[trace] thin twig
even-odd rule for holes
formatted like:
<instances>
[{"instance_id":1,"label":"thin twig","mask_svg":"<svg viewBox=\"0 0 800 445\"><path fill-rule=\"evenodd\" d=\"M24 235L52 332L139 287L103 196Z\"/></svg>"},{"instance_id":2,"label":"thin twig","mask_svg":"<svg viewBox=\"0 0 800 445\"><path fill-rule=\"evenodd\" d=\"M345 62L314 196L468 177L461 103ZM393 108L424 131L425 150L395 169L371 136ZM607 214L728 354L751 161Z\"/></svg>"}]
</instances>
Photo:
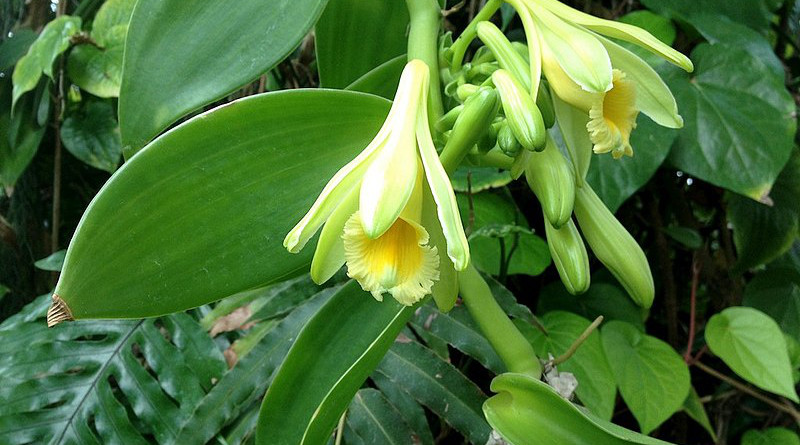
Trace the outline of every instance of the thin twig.
<instances>
[{"instance_id":1,"label":"thin twig","mask_svg":"<svg viewBox=\"0 0 800 445\"><path fill-rule=\"evenodd\" d=\"M58 79L55 106L55 121L54 125L55 133L53 180L52 226L51 229L51 253L55 252L59 249L60 226L61 200L62 164L62 143L60 135L60 129L63 116L64 106L64 55L59 57ZM62 0L58 2L56 14L57 18L66 14L67 0Z\"/></svg>"},{"instance_id":2,"label":"thin twig","mask_svg":"<svg viewBox=\"0 0 800 445\"><path fill-rule=\"evenodd\" d=\"M569 359L596 328L602 323L604 317L601 315L595 319L571 345L565 353L552 360L552 366L556 366L564 362Z\"/></svg>"},{"instance_id":3,"label":"thin twig","mask_svg":"<svg viewBox=\"0 0 800 445\"><path fill-rule=\"evenodd\" d=\"M694 361L694 366L712 376L717 378L743 392L763 402L772 407L790 415L794 419L796 423L800 424L800 413L794 407L785 405L774 400L766 396L744 384L728 376L717 371L698 361Z\"/></svg>"},{"instance_id":4,"label":"thin twig","mask_svg":"<svg viewBox=\"0 0 800 445\"><path fill-rule=\"evenodd\" d=\"M698 256L695 253L692 264L692 278L690 300L690 318L688 338L686 350L684 355L684 359L687 364L692 361L692 351L696 329L696 298L699 281L699 276L701 269L701 264Z\"/></svg>"},{"instance_id":5,"label":"thin twig","mask_svg":"<svg viewBox=\"0 0 800 445\"><path fill-rule=\"evenodd\" d=\"M346 417L347 411L345 411L342 415L338 423L335 440L335 445L341 445L343 437L343 430L344 424Z\"/></svg>"}]
</instances>

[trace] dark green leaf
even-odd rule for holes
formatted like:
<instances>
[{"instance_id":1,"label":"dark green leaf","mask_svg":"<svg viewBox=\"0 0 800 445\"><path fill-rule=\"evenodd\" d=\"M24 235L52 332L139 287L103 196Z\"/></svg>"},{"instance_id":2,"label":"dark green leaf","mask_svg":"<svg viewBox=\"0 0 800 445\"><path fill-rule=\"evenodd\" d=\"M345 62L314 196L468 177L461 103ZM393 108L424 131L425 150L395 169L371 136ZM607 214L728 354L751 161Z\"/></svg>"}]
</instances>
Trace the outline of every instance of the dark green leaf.
<instances>
[{"instance_id":1,"label":"dark green leaf","mask_svg":"<svg viewBox=\"0 0 800 445\"><path fill-rule=\"evenodd\" d=\"M0 70L5 70L13 66L22 57L26 54L30 46L37 39L37 34L29 28L22 28L15 31L12 36L7 38L0 43Z\"/></svg>"},{"instance_id":2,"label":"dark green leaf","mask_svg":"<svg viewBox=\"0 0 800 445\"><path fill-rule=\"evenodd\" d=\"M366 73L381 64L406 52L406 35L409 19L408 12L405 2L372 0L330 0L315 28L317 61L321 85L327 88L344 88Z\"/></svg>"},{"instance_id":3,"label":"dark green leaf","mask_svg":"<svg viewBox=\"0 0 800 445\"><path fill-rule=\"evenodd\" d=\"M352 401L346 414L346 422L350 432L358 437L356 439L366 444L404 445L414 443L415 434L406 423L398 409L391 404L381 392L370 388L366 388L358 391ZM347 433L344 439L351 444Z\"/></svg>"},{"instance_id":4,"label":"dark green leaf","mask_svg":"<svg viewBox=\"0 0 800 445\"><path fill-rule=\"evenodd\" d=\"M739 376L765 390L782 395L798 403L798 397L795 391L791 366L784 337L777 323L767 315L753 308L741 307L730 307L711 317L706 325L705 338L710 350L719 357Z\"/></svg>"},{"instance_id":5,"label":"dark green leaf","mask_svg":"<svg viewBox=\"0 0 800 445\"><path fill-rule=\"evenodd\" d=\"M476 193L493 188L503 187L512 181L510 172L506 170L499 170L495 168L487 167L462 166L455 171L451 178L453 189L458 192L469 192Z\"/></svg>"},{"instance_id":6,"label":"dark green leaf","mask_svg":"<svg viewBox=\"0 0 800 445\"><path fill-rule=\"evenodd\" d=\"M431 351L418 343L413 342L396 342L379 365L376 371L407 391L410 395L442 418L472 442L478 444L485 444L491 430L481 414L481 405L485 398L479 388L449 363L442 360Z\"/></svg>"},{"instance_id":7,"label":"dark green leaf","mask_svg":"<svg viewBox=\"0 0 800 445\"><path fill-rule=\"evenodd\" d=\"M800 271L786 268L770 268L754 277L746 286L742 304L760 310L774 319L779 325L783 331L800 341Z\"/></svg>"},{"instance_id":8,"label":"dark green leaf","mask_svg":"<svg viewBox=\"0 0 800 445\"><path fill-rule=\"evenodd\" d=\"M638 125L631 135L631 144L635 151L634 156L620 159L614 159L610 156L593 156L587 175L587 180L611 211L615 212L622 203L648 182L667 157L674 140L679 135L678 131L659 126L646 116L639 114Z\"/></svg>"},{"instance_id":9,"label":"dark green leaf","mask_svg":"<svg viewBox=\"0 0 800 445\"><path fill-rule=\"evenodd\" d=\"M358 91L377 95L390 100L394 98L402 71L406 64L407 60L405 55L400 55L376 67L359 78L345 88L352 91Z\"/></svg>"},{"instance_id":10,"label":"dark green leaf","mask_svg":"<svg viewBox=\"0 0 800 445\"><path fill-rule=\"evenodd\" d=\"M400 412L419 440L414 444L429 445L434 445L434 439L431 433L424 409L406 390L383 375L376 372L371 375L371 379L384 395Z\"/></svg>"},{"instance_id":11,"label":"dark green leaf","mask_svg":"<svg viewBox=\"0 0 800 445\"><path fill-rule=\"evenodd\" d=\"M800 153L796 150L781 172L769 193L770 203L765 204L734 195L729 197L728 218L733 225L733 233L738 255L736 268L741 271L769 262L786 252L793 245L800 227L800 202L797 198L800 194Z\"/></svg>"},{"instance_id":12,"label":"dark green leaf","mask_svg":"<svg viewBox=\"0 0 800 445\"><path fill-rule=\"evenodd\" d=\"M307 269L314 247L312 243L299 255L287 254L281 243L285 233L301 218L329 178L371 140L385 117L388 101L360 93L322 90L280 92L247 98L191 120L157 140L121 168L98 193L71 242L56 293L68 303L75 317L131 317L157 315L197 306L299 274Z\"/></svg>"},{"instance_id":13,"label":"dark green leaf","mask_svg":"<svg viewBox=\"0 0 800 445\"><path fill-rule=\"evenodd\" d=\"M717 436L711 424L705 409L696 391L693 386L683 404L683 409L686 414L694 420L707 431L714 442L717 443Z\"/></svg>"},{"instance_id":14,"label":"dark green leaf","mask_svg":"<svg viewBox=\"0 0 800 445\"><path fill-rule=\"evenodd\" d=\"M672 69L669 82L687 126L679 132L678 143L671 153L670 160L676 167L713 184L757 200L764 199L791 154L792 140L796 127L794 102L782 83L772 76L764 62L736 46L700 44L692 53L697 69L692 77Z\"/></svg>"},{"instance_id":15,"label":"dark green leaf","mask_svg":"<svg viewBox=\"0 0 800 445\"><path fill-rule=\"evenodd\" d=\"M616 385L613 374L606 360L599 332L593 332L584 342L571 358L558 366L558 371L572 372L578 381L576 392L581 401L592 413L605 420L611 420L616 399ZM568 312L554 311L547 313L540 317L540 321L547 331L547 335L527 323L516 322L517 325L532 344L538 356L546 359L550 353L555 358L566 352L591 323L589 320Z\"/></svg>"},{"instance_id":16,"label":"dark green leaf","mask_svg":"<svg viewBox=\"0 0 800 445\"><path fill-rule=\"evenodd\" d=\"M83 107L66 118L61 128L61 137L66 149L83 162L96 168L111 172L115 171L119 162L122 150L120 140L119 127L115 118L112 104L108 101L91 100L84 103Z\"/></svg>"},{"instance_id":17,"label":"dark green leaf","mask_svg":"<svg viewBox=\"0 0 800 445\"><path fill-rule=\"evenodd\" d=\"M235 90L256 77L268 71L294 49L316 20L324 7L327 0L285 0L264 2L259 0L238 1L235 7L223 2L194 3L181 0L139 0L131 18L124 54L123 75L120 93L119 114L123 146L127 157L136 152L159 133L182 116Z\"/></svg>"},{"instance_id":18,"label":"dark green leaf","mask_svg":"<svg viewBox=\"0 0 800 445\"><path fill-rule=\"evenodd\" d=\"M704 241L698 231L687 227L675 226L670 226L663 229L664 233L674 240L680 243L686 247L693 250L701 248Z\"/></svg>"},{"instance_id":19,"label":"dark green leaf","mask_svg":"<svg viewBox=\"0 0 800 445\"><path fill-rule=\"evenodd\" d=\"M594 280L587 293L577 296L569 294L561 283L552 283L544 287L539 298L537 309L537 313L544 313L557 310L563 310L575 313L592 320L601 314L607 321L614 320L625 321L644 331L644 315L642 309L635 305L621 288L615 285Z\"/></svg>"},{"instance_id":20,"label":"dark green leaf","mask_svg":"<svg viewBox=\"0 0 800 445\"><path fill-rule=\"evenodd\" d=\"M699 2L688 0L641 0L644 5L664 16L687 20L691 20L692 15L706 13L712 13L725 16L736 22L746 25L764 34L769 27L772 15L767 4L764 0L706 0Z\"/></svg>"},{"instance_id":21,"label":"dark green leaf","mask_svg":"<svg viewBox=\"0 0 800 445\"><path fill-rule=\"evenodd\" d=\"M37 122L36 114L40 103L49 94L45 88L39 88L36 95L26 95L17 103L13 116L11 114L11 86L9 81L0 80L0 184L9 188L13 187L16 182L30 163L37 151L46 129Z\"/></svg>"},{"instance_id":22,"label":"dark green leaf","mask_svg":"<svg viewBox=\"0 0 800 445\"><path fill-rule=\"evenodd\" d=\"M793 431L789 429L780 427L773 427L762 431L754 430L748 430L742 435L741 445L800 445L800 437Z\"/></svg>"},{"instance_id":23,"label":"dark green leaf","mask_svg":"<svg viewBox=\"0 0 800 445\"><path fill-rule=\"evenodd\" d=\"M337 422L356 392L379 362L412 314L413 309L399 304L392 298L378 303L353 280L336 294L308 323L298 337L277 373L262 403L257 432L257 442L265 444L281 443L314 444L323 443L335 428Z\"/></svg>"},{"instance_id":24,"label":"dark green leaf","mask_svg":"<svg viewBox=\"0 0 800 445\"><path fill-rule=\"evenodd\" d=\"M691 388L689 371L683 360L672 347L657 338L644 334L633 325L619 321L610 321L602 327L602 341L608 362L613 372L622 397L637 420L643 433L648 434L681 408Z\"/></svg>"},{"instance_id":25,"label":"dark green leaf","mask_svg":"<svg viewBox=\"0 0 800 445\"><path fill-rule=\"evenodd\" d=\"M671 20L661 15L655 14L646 10L640 10L631 12L619 18L619 21L633 25L645 29L667 45L672 45L676 36L676 30L674 25Z\"/></svg>"}]
</instances>

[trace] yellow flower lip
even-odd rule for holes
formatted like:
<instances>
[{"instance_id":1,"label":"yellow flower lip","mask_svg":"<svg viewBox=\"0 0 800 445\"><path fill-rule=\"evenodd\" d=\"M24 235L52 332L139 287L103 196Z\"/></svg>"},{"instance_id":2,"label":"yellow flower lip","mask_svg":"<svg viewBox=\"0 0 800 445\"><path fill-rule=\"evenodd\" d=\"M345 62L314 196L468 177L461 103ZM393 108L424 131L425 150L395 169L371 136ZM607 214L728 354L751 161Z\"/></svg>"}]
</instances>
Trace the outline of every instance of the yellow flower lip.
<instances>
[{"instance_id":1,"label":"yellow flower lip","mask_svg":"<svg viewBox=\"0 0 800 445\"><path fill-rule=\"evenodd\" d=\"M456 270L463 270L469 264L469 250L450 181L440 162L430 134L427 111L429 68L423 61L412 60L405 66L392 107L382 127L370 144L354 159L339 170L324 188L310 210L286 236L284 246L291 252L298 252L324 224L311 267L312 278L317 282L325 282L346 262L349 275L355 279L379 301L386 291L403 304L411 305L431 292L433 283L439 278L440 260L437 247L428 245L428 231L421 225L423 182L429 189L435 203L437 218L446 242L448 256Z\"/></svg>"}]
</instances>

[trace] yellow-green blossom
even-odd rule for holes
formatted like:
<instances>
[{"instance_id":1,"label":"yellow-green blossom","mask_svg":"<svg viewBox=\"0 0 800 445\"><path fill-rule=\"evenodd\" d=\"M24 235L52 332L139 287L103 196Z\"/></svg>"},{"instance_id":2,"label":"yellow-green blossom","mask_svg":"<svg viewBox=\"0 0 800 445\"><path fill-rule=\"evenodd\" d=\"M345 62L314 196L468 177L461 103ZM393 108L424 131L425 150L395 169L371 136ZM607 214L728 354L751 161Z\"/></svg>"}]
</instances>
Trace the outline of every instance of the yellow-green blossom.
<instances>
[{"instance_id":1,"label":"yellow-green blossom","mask_svg":"<svg viewBox=\"0 0 800 445\"><path fill-rule=\"evenodd\" d=\"M438 157L428 126L427 99L429 68L423 61L413 60L406 65L391 109L382 127L369 145L354 159L338 171L325 187L309 211L284 239L284 246L291 252L298 252L324 223L311 268L312 278L318 283L328 280L343 264L347 265L348 275L355 279L378 300L387 292L402 304L412 305L431 292L443 266L463 270L469 264L469 251L452 188ZM423 219L430 221L429 213L435 213L439 226L430 233L442 233L445 241L438 244L447 250L447 258L440 258L438 247L422 224Z\"/></svg>"}]
</instances>

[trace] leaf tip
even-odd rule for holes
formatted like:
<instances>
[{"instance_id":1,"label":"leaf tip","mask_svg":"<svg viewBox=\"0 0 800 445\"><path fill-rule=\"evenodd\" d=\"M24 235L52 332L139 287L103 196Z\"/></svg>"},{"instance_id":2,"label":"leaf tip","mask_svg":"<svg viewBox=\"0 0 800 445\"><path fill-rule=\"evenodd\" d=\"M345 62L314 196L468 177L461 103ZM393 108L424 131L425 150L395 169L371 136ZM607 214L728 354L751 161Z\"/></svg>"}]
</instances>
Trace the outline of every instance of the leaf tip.
<instances>
[{"instance_id":1,"label":"leaf tip","mask_svg":"<svg viewBox=\"0 0 800 445\"><path fill-rule=\"evenodd\" d=\"M48 327L52 328L58 324L67 321L74 321L74 318L68 305L61 297L54 293L52 297L53 302L48 310L46 319Z\"/></svg>"}]
</instances>

